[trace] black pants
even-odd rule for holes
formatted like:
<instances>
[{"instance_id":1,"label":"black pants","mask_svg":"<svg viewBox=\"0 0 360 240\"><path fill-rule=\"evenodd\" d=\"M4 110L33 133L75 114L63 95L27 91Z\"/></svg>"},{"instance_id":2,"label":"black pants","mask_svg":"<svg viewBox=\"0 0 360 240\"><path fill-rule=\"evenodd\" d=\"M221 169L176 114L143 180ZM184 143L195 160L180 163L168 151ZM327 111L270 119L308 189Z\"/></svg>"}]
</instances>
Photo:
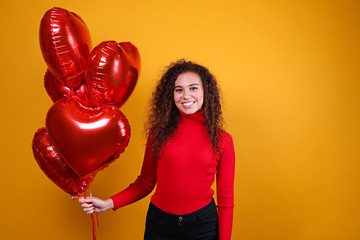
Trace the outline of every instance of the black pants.
<instances>
[{"instance_id":1,"label":"black pants","mask_svg":"<svg viewBox=\"0 0 360 240\"><path fill-rule=\"evenodd\" d=\"M218 218L216 206L213 198L212 201L206 206L192 213L184 215L174 215L163 211L150 203L146 219L146 226L144 239L147 240L213 240L219 240L218 225Z\"/></svg>"}]
</instances>

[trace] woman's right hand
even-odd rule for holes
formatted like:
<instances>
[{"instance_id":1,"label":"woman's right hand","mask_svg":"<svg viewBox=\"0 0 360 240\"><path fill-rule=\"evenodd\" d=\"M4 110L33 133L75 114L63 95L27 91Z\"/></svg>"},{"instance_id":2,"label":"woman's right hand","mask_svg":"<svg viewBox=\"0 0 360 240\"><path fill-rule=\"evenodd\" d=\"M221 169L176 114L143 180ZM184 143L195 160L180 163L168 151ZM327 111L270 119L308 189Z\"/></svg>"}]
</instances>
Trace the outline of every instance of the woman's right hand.
<instances>
[{"instance_id":1,"label":"woman's right hand","mask_svg":"<svg viewBox=\"0 0 360 240\"><path fill-rule=\"evenodd\" d=\"M95 197L91 197L83 198L85 197L80 197L79 200L79 204L80 202L81 206L86 214L100 213L114 208L114 204L112 199L111 198L104 200Z\"/></svg>"}]
</instances>

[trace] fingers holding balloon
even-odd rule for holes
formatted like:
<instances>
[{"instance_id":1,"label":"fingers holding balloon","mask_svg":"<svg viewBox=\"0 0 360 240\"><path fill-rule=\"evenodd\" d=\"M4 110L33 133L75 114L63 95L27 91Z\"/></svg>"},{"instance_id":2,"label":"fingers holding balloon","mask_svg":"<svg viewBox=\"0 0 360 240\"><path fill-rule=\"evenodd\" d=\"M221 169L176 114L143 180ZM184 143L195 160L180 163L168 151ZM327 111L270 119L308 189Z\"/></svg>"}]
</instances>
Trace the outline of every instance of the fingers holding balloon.
<instances>
[{"instance_id":1,"label":"fingers holding balloon","mask_svg":"<svg viewBox=\"0 0 360 240\"><path fill-rule=\"evenodd\" d=\"M95 207L93 205L87 204L83 204L82 206L85 213L88 214L93 214L95 211Z\"/></svg>"},{"instance_id":2,"label":"fingers holding balloon","mask_svg":"<svg viewBox=\"0 0 360 240\"><path fill-rule=\"evenodd\" d=\"M80 197L79 200L79 202L81 206L82 207L84 212L87 214L91 214L95 212L95 207L93 203L92 204L92 199L90 198L86 198Z\"/></svg>"},{"instance_id":3,"label":"fingers holding balloon","mask_svg":"<svg viewBox=\"0 0 360 240\"><path fill-rule=\"evenodd\" d=\"M85 213L90 214L97 212L95 213L100 213L108 210L114 208L114 204L111 198L104 200L95 197L83 198L85 197L80 197L79 200L79 202Z\"/></svg>"},{"instance_id":4,"label":"fingers holding balloon","mask_svg":"<svg viewBox=\"0 0 360 240\"><path fill-rule=\"evenodd\" d=\"M93 214L95 211L95 207L91 204L84 204L80 205L82 206L85 213L88 214Z\"/></svg>"}]
</instances>

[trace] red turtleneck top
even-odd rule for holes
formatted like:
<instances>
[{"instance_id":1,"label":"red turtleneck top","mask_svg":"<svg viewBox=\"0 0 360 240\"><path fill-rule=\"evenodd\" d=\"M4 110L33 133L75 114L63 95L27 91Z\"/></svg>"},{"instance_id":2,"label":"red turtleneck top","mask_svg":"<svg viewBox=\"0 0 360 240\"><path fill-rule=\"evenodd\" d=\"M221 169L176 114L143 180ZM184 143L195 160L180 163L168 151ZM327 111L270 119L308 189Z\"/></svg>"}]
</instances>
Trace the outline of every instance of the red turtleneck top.
<instances>
[{"instance_id":1,"label":"red turtleneck top","mask_svg":"<svg viewBox=\"0 0 360 240\"><path fill-rule=\"evenodd\" d=\"M220 240L231 240L231 235L233 218L234 196L234 180L235 158L233 143L231 136L224 131L219 138L219 153L214 153L203 117L203 110L190 115L187 115L181 112L181 119L174 133L170 136L158 158L154 157L151 151L151 144L148 139L141 173L137 180L124 190L111 197L114 203L114 210L134 202L148 195L154 188L157 184L156 190L151 199L153 204L164 211L177 215L182 215L193 212L209 204L214 193L211 187L214 182L216 175L217 197L217 204L219 219L219 228Z\"/></svg>"}]
</instances>

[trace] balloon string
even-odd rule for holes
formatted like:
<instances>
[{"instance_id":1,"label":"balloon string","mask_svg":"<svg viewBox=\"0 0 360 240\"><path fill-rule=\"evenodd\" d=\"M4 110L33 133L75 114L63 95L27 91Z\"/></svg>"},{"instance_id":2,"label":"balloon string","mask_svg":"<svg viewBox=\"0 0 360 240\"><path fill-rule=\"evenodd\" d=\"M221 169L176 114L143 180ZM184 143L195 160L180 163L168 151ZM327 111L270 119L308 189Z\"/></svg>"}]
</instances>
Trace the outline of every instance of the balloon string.
<instances>
[{"instance_id":1,"label":"balloon string","mask_svg":"<svg viewBox=\"0 0 360 240\"><path fill-rule=\"evenodd\" d=\"M93 240L96 240L96 235L99 235L99 220L98 215L96 211L96 208L95 211L90 217L91 217L92 227ZM92 198L92 183L90 183L90 198ZM94 217L94 213L96 217L95 219Z\"/></svg>"},{"instance_id":2,"label":"balloon string","mask_svg":"<svg viewBox=\"0 0 360 240\"><path fill-rule=\"evenodd\" d=\"M93 240L96 240L96 227L95 226L93 214L91 214L90 218L91 216L92 226L92 230Z\"/></svg>"}]
</instances>

